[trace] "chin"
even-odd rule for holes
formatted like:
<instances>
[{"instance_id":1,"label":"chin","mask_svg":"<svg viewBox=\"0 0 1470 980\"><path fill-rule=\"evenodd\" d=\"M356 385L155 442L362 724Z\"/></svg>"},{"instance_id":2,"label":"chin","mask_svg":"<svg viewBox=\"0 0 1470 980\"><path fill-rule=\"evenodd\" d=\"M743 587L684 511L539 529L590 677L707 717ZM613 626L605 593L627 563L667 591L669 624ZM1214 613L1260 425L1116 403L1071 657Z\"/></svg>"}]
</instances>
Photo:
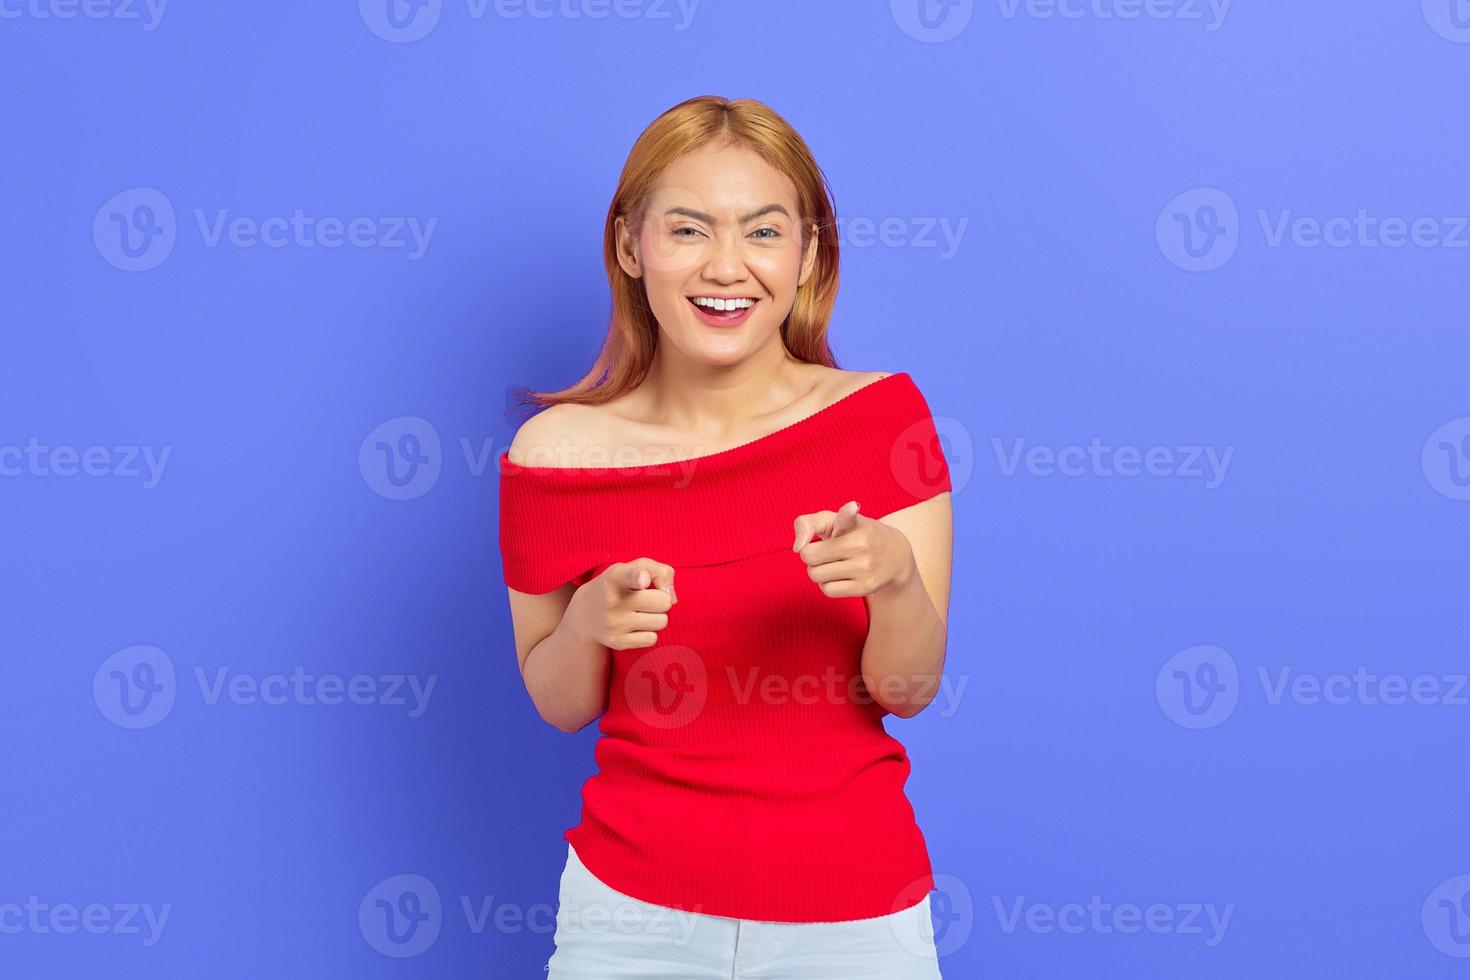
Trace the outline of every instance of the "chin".
<instances>
[{"instance_id":1,"label":"chin","mask_svg":"<svg viewBox=\"0 0 1470 980\"><path fill-rule=\"evenodd\" d=\"M698 359L704 363L713 366L730 366L740 363L748 358L749 350L746 344L729 344L717 346L705 344L698 353Z\"/></svg>"}]
</instances>

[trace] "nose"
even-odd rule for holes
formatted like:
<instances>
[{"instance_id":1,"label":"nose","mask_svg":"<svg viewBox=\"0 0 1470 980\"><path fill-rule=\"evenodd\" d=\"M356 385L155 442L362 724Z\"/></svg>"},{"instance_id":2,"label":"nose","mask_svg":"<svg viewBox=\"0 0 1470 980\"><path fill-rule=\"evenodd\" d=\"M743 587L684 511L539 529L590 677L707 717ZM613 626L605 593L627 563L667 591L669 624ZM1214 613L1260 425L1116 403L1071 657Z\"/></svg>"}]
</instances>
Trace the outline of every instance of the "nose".
<instances>
[{"instance_id":1,"label":"nose","mask_svg":"<svg viewBox=\"0 0 1470 980\"><path fill-rule=\"evenodd\" d=\"M739 282L746 278L746 270L741 251L741 241L729 235L717 235L708 246L703 273L707 279L724 284Z\"/></svg>"}]
</instances>

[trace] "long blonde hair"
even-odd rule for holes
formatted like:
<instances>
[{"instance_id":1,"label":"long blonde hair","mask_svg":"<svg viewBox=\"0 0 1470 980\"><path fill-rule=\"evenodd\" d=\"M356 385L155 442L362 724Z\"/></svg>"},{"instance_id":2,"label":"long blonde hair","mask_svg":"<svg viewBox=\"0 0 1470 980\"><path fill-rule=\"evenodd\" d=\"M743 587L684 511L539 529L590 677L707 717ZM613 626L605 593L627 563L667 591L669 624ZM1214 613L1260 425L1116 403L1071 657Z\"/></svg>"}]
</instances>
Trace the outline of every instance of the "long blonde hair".
<instances>
[{"instance_id":1,"label":"long blonde hair","mask_svg":"<svg viewBox=\"0 0 1470 980\"><path fill-rule=\"evenodd\" d=\"M803 139L785 119L760 101L707 95L688 99L665 111L648 125L631 148L607 214L604 235L604 258L612 299L612 311L602 348L588 374L572 385L559 391L521 390L521 401L543 406L561 403L601 404L640 384L650 367L658 340L658 325L647 300L643 282L628 275L618 262L616 220L620 215L636 233L645 216L648 201L668 165L685 154L718 141L752 150L796 184L804 250L810 233L818 238L814 270L798 290L791 310L780 331L790 355L802 361L837 367L825 335L838 289L839 250L831 188Z\"/></svg>"}]
</instances>

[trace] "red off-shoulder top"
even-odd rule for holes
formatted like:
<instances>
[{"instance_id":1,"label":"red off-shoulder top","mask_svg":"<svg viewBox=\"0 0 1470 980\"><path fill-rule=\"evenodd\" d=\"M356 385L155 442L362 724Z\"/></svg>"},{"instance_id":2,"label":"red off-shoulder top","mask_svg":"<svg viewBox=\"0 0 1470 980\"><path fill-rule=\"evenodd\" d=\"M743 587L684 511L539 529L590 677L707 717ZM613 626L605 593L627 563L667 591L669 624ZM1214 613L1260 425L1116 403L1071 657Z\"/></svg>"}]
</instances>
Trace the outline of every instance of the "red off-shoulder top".
<instances>
[{"instance_id":1,"label":"red off-shoulder top","mask_svg":"<svg viewBox=\"0 0 1470 980\"><path fill-rule=\"evenodd\" d=\"M581 456L579 467L520 466L500 453L500 542L506 586L533 595L589 580L611 564L645 556L673 566L676 601L654 647L611 651L608 699L594 753L599 770L583 784L581 821L562 834L597 878L615 890L652 904L711 915L782 922L833 922L887 915L918 903L934 887L926 845L904 788L911 766L903 745L885 731L882 709L861 686L860 662L869 622L864 597L825 597L792 547L796 516L858 500L861 514L875 519L951 489L949 470L925 399L907 372L879 377L802 420L735 448L682 461L633 466Z\"/></svg>"}]
</instances>

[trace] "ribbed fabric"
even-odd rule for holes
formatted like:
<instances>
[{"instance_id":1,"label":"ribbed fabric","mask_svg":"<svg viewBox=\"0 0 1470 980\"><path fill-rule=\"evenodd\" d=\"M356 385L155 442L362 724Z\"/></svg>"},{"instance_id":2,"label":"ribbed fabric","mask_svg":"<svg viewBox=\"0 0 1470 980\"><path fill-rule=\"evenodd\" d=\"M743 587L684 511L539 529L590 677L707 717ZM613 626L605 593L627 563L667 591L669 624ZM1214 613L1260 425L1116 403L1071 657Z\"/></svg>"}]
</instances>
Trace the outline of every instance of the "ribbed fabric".
<instances>
[{"instance_id":1,"label":"ribbed fabric","mask_svg":"<svg viewBox=\"0 0 1470 980\"><path fill-rule=\"evenodd\" d=\"M581 821L563 834L595 876L612 888L646 902L712 915L780 922L834 922L883 916L919 903L933 886L927 848L903 789L911 767L903 745L885 732L882 710L861 689L861 655L868 628L866 599L825 597L792 547L795 517L858 500L861 514L874 519L951 489L949 473L926 401L909 374L882 376L793 425L724 452L654 466L599 469L519 466L500 454L500 542L506 586L533 595L589 580L613 563L645 556L674 566L677 601L655 647L613 651L608 700L594 752L599 771L583 785Z\"/></svg>"}]
</instances>

